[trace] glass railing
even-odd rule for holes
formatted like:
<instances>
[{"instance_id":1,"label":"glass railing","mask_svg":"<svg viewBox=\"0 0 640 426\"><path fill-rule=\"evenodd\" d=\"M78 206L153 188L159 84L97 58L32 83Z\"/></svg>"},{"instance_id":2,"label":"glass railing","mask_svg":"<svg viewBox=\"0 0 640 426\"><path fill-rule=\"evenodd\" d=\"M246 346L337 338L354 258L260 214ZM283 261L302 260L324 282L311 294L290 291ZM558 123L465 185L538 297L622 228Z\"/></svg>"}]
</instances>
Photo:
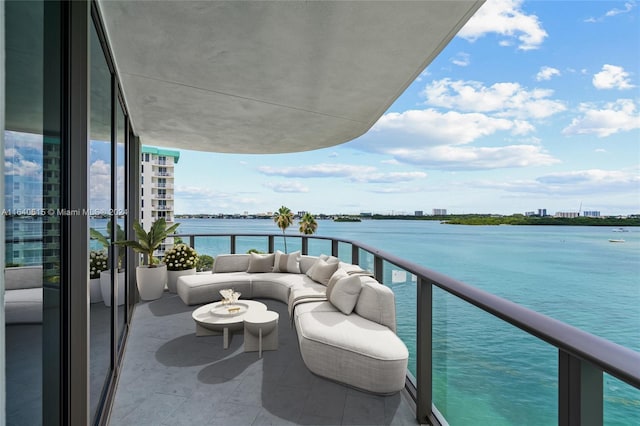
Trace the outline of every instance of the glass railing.
<instances>
[{"instance_id":1,"label":"glass railing","mask_svg":"<svg viewBox=\"0 0 640 426\"><path fill-rule=\"evenodd\" d=\"M310 255L331 254L373 272L377 280L392 289L396 297L397 334L406 344L410 353L406 387L416 404L416 417L421 423L464 425L478 424L511 425L527 424L594 425L636 424L640 417L640 353L591 334L474 287L367 245L349 239L295 235L286 235L287 252L298 250ZM178 234L201 254L245 253L252 248L265 253L285 249L282 234Z\"/></svg>"}]
</instances>

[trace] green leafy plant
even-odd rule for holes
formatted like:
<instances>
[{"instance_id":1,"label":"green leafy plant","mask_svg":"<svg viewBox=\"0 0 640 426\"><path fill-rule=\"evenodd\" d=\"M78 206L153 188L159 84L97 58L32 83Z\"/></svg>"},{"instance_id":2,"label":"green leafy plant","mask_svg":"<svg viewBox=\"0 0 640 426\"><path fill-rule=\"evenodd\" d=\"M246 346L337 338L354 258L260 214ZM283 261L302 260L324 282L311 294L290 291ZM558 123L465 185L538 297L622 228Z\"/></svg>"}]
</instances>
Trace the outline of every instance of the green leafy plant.
<instances>
[{"instance_id":1,"label":"green leafy plant","mask_svg":"<svg viewBox=\"0 0 640 426\"><path fill-rule=\"evenodd\" d=\"M165 218L158 218L152 225L147 233L139 223L134 223L133 228L135 232L137 240L116 241L115 244L130 247L136 252L143 254L149 267L154 267L158 261L152 254L159 248L162 243L169 235L173 234L179 225L178 223L168 227Z\"/></svg>"},{"instance_id":2,"label":"green leafy plant","mask_svg":"<svg viewBox=\"0 0 640 426\"><path fill-rule=\"evenodd\" d=\"M108 257L106 252L102 250L90 250L90 278L93 279L100 278L100 273L103 271L108 270Z\"/></svg>"},{"instance_id":3,"label":"green leafy plant","mask_svg":"<svg viewBox=\"0 0 640 426\"><path fill-rule=\"evenodd\" d=\"M212 270L214 262L214 258L212 256L206 255L199 255L197 259L196 265L196 269L198 272L203 271Z\"/></svg>"},{"instance_id":4,"label":"green leafy plant","mask_svg":"<svg viewBox=\"0 0 640 426\"><path fill-rule=\"evenodd\" d=\"M310 235L315 233L318 227L318 224L315 219L311 214L307 212L302 217L299 223L299 232L306 235Z\"/></svg>"},{"instance_id":5,"label":"green leafy plant","mask_svg":"<svg viewBox=\"0 0 640 426\"><path fill-rule=\"evenodd\" d=\"M250 248L252 249L247 250L246 254L252 254L250 253L260 254L264 254L265 252L254 248Z\"/></svg>"},{"instance_id":6,"label":"green leafy plant","mask_svg":"<svg viewBox=\"0 0 640 426\"><path fill-rule=\"evenodd\" d=\"M185 244L178 244L173 246L170 250L166 252L163 260L166 265L168 270L178 271L188 270L196 267L198 256L197 252L191 247Z\"/></svg>"},{"instance_id":7,"label":"green leafy plant","mask_svg":"<svg viewBox=\"0 0 640 426\"><path fill-rule=\"evenodd\" d=\"M284 240L285 252L287 254L287 248L285 231L293 222L294 216L290 209L282 205L279 210L275 213L274 217L274 221L278 227L282 230Z\"/></svg>"},{"instance_id":8,"label":"green leafy plant","mask_svg":"<svg viewBox=\"0 0 640 426\"><path fill-rule=\"evenodd\" d=\"M113 235L112 230L112 223L110 220L107 224L107 236L104 235L99 231L94 228L90 228L90 239L98 241L104 248L108 250L110 243L111 236ZM119 241L125 240L126 234L119 224L116 223L116 240ZM125 254L125 250L119 250L118 255L118 269L121 269L123 262Z\"/></svg>"}]
</instances>

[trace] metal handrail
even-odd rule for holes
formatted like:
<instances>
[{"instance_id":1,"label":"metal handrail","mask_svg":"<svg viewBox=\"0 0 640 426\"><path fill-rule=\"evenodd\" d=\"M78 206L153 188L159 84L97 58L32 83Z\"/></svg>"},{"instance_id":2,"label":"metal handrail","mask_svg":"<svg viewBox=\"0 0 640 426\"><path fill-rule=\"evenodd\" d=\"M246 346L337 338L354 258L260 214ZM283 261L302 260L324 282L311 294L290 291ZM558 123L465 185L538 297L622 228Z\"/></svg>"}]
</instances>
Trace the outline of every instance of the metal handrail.
<instances>
[{"instance_id":1,"label":"metal handrail","mask_svg":"<svg viewBox=\"0 0 640 426\"><path fill-rule=\"evenodd\" d=\"M496 317L540 339L557 348L560 352L560 371L564 368L562 362L563 356L568 356L575 361L584 361L640 390L640 354L628 348L592 334L540 313L422 266L358 241L342 238L293 234L285 234L288 238L302 238L302 250L305 255L309 239L315 239L331 241L333 254L337 255L338 243L351 244L353 254L360 249L374 255L375 277L382 278L382 262L385 261L418 277L418 294L422 288L428 287L428 295L427 301L431 304L431 286L435 286ZM192 247L197 237L231 237L231 252L235 251L235 237L265 237L269 239L270 252L273 250L273 239L283 235L268 233L207 233L205 234L176 234L175 237L189 237ZM563 390L564 373L559 371L561 400L565 391L570 392L577 391L570 386L588 386L588 383L566 384L569 388ZM563 415L562 400L560 404L560 419ZM420 300L418 296L418 316L421 309ZM417 353L418 363L423 355ZM422 333L418 323L418 334ZM420 380L417 385L420 394ZM559 422L569 424L569 420ZM429 400L432 395L428 389ZM428 401L430 411L432 402ZM429 348L431 338L429 330ZM568 405L571 398L567 397ZM416 349L420 351L419 343ZM431 315L429 310L429 323Z\"/></svg>"}]
</instances>

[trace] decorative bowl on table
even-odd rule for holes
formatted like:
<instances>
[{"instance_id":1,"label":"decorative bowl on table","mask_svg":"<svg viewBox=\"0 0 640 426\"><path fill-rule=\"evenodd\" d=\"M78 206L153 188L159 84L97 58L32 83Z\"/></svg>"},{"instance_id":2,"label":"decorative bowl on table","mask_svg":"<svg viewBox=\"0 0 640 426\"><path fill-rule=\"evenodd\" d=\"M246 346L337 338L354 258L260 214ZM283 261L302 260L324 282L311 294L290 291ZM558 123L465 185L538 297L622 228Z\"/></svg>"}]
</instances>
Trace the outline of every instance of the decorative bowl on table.
<instances>
[{"instance_id":1,"label":"decorative bowl on table","mask_svg":"<svg viewBox=\"0 0 640 426\"><path fill-rule=\"evenodd\" d=\"M222 297L222 301L221 299L222 304L227 304L231 303L231 299L234 292L234 290L232 289L223 289L219 291Z\"/></svg>"},{"instance_id":2,"label":"decorative bowl on table","mask_svg":"<svg viewBox=\"0 0 640 426\"><path fill-rule=\"evenodd\" d=\"M224 303L216 304L210 311L211 315L219 317L232 317L236 316L241 315L247 312L249 305L245 303L241 302L236 302L232 304L222 304Z\"/></svg>"}]
</instances>

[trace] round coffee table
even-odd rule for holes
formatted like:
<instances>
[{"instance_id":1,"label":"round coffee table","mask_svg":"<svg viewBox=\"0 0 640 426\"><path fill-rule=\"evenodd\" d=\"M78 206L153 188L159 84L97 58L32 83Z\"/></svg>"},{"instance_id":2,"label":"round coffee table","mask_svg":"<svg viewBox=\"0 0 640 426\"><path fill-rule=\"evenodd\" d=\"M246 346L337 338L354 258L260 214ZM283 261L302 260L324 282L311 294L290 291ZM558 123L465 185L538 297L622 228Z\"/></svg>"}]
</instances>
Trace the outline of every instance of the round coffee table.
<instances>
[{"instance_id":1,"label":"round coffee table","mask_svg":"<svg viewBox=\"0 0 640 426\"><path fill-rule=\"evenodd\" d=\"M261 359L263 350L278 350L278 325L279 313L272 311L259 311L255 310L245 315L244 320L244 352L258 351Z\"/></svg>"},{"instance_id":2,"label":"round coffee table","mask_svg":"<svg viewBox=\"0 0 640 426\"><path fill-rule=\"evenodd\" d=\"M249 300L240 300L235 304L226 305L221 302L217 302L205 305L198 308L192 313L192 317L196 324L196 336L218 335L223 334L223 348L227 349L229 345L229 331L242 330L244 326L244 317L252 312L262 312L267 311L267 306L260 302Z\"/></svg>"}]
</instances>

